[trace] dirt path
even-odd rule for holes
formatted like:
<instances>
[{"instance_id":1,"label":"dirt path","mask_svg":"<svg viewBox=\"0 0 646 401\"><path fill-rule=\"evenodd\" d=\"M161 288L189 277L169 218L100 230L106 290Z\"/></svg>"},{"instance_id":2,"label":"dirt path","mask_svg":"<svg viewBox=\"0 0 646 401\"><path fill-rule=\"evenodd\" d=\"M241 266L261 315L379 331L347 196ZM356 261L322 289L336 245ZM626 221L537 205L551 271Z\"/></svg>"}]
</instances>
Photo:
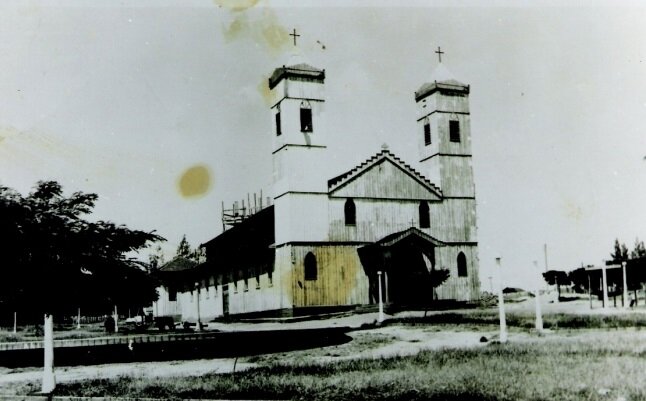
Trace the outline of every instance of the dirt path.
<instances>
[{"instance_id":1,"label":"dirt path","mask_svg":"<svg viewBox=\"0 0 646 401\"><path fill-rule=\"evenodd\" d=\"M279 359L283 362L302 358L319 361L323 363L337 361L341 359L373 358L415 354L421 350L451 347L480 346L481 332L457 332L438 331L424 327L411 328L398 326L389 326L376 329L351 332L354 341L342 345L251 357L241 358L236 362L234 358L162 362L128 363L98 365L94 366L60 367L56 369L56 377L58 384L99 378L108 379L124 376L139 377L168 377L199 376L211 373L228 373L233 371L235 362L237 372ZM0 368L0 394L15 394L30 383L37 389L43 372L37 368L14 369ZM324 322L320 321L304 322L300 327L315 327L322 324L357 327L364 323L374 321L373 316L359 315ZM275 325L266 324L267 329L276 329Z\"/></svg>"}]
</instances>

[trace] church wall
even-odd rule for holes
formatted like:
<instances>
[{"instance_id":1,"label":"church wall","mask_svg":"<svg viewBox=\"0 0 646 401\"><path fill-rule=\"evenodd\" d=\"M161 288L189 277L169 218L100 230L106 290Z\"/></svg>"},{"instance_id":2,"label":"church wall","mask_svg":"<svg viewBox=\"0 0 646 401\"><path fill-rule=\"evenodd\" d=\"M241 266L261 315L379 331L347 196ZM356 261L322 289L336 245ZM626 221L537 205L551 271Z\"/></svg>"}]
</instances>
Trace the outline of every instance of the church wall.
<instances>
[{"instance_id":1,"label":"church wall","mask_svg":"<svg viewBox=\"0 0 646 401\"><path fill-rule=\"evenodd\" d=\"M451 113L438 113L433 115L432 120L437 126L436 135L440 135L439 145L438 151L443 154L452 154L471 155L471 143L470 120L470 115ZM458 120L460 123L460 142L450 142L450 127L449 120Z\"/></svg>"},{"instance_id":2,"label":"church wall","mask_svg":"<svg viewBox=\"0 0 646 401\"><path fill-rule=\"evenodd\" d=\"M429 172L435 172L435 175L439 175L442 185L441 190L445 197L475 197L475 186L473 177L472 158L468 157L444 156L437 156L430 159L428 163Z\"/></svg>"},{"instance_id":3,"label":"church wall","mask_svg":"<svg viewBox=\"0 0 646 401\"><path fill-rule=\"evenodd\" d=\"M447 242L477 242L476 211L476 203L475 199L446 199L440 203L430 203L430 226L430 234L442 241Z\"/></svg>"},{"instance_id":4,"label":"church wall","mask_svg":"<svg viewBox=\"0 0 646 401\"><path fill-rule=\"evenodd\" d=\"M477 246L469 245L460 245L458 246L449 246L436 248L436 266L439 268L448 268L450 272L450 276L445 283L436 289L438 299L452 299L460 301L472 301L478 299L480 291L479 270L479 263L477 251ZM459 277L457 267L457 259L459 252L463 252L467 260L467 277Z\"/></svg>"},{"instance_id":5,"label":"church wall","mask_svg":"<svg viewBox=\"0 0 646 401\"><path fill-rule=\"evenodd\" d=\"M463 113L469 113L469 106L467 94L456 94L450 95L443 93L440 91L436 91L435 93L422 99L418 103L418 119L423 118L433 111L453 111Z\"/></svg>"},{"instance_id":6,"label":"church wall","mask_svg":"<svg viewBox=\"0 0 646 401\"><path fill-rule=\"evenodd\" d=\"M347 198L330 198L329 207L330 222L329 227L329 241L348 241L375 242L388 235L397 232L402 231L414 226L419 228L419 201L399 200L353 199L356 210L356 225L346 227L344 209ZM434 202L428 202L431 206L431 230L422 230L441 240L439 229L433 226L434 215L433 208ZM435 214L441 210L436 207Z\"/></svg>"},{"instance_id":7,"label":"church wall","mask_svg":"<svg viewBox=\"0 0 646 401\"><path fill-rule=\"evenodd\" d=\"M334 191L333 197L361 197L399 200L404 199L429 200L439 200L438 196L430 192L426 187L389 161L385 160L364 173L359 177L338 189Z\"/></svg>"},{"instance_id":8,"label":"church wall","mask_svg":"<svg viewBox=\"0 0 646 401\"><path fill-rule=\"evenodd\" d=\"M368 279L360 262L356 246L322 245L324 246L311 245L313 246L293 246L293 276L291 286L292 297L294 307L315 306L335 306L361 304L369 304ZM317 266L317 280L305 280L305 270L304 263L306 256L311 251L316 258Z\"/></svg>"},{"instance_id":9,"label":"church wall","mask_svg":"<svg viewBox=\"0 0 646 401\"><path fill-rule=\"evenodd\" d=\"M326 148L318 147L291 146L280 149L273 156L274 180L274 185L273 192L275 198L287 192L291 191L300 192L312 192L327 193L328 165Z\"/></svg>"},{"instance_id":10,"label":"church wall","mask_svg":"<svg viewBox=\"0 0 646 401\"><path fill-rule=\"evenodd\" d=\"M278 245L293 241L323 241L327 240L328 213L327 202L328 199L327 194L296 194L292 193L279 198L275 200L274 206L276 222L275 229L275 244Z\"/></svg>"},{"instance_id":11,"label":"church wall","mask_svg":"<svg viewBox=\"0 0 646 401\"><path fill-rule=\"evenodd\" d=\"M324 84L308 81L300 80L296 80L293 78L288 78L280 81L273 89L269 90L269 101L273 110L277 103L287 98L324 99Z\"/></svg>"},{"instance_id":12,"label":"church wall","mask_svg":"<svg viewBox=\"0 0 646 401\"><path fill-rule=\"evenodd\" d=\"M324 117L325 111L325 102L320 98L298 99L290 98L284 100L273 109L272 133L274 140L274 149L278 149L285 144L293 144L315 146L324 146L326 143L325 133L327 128ZM301 127L300 112L301 106L311 109L312 117L312 132L301 132ZM280 110L281 116L281 135L277 135L276 129L275 114Z\"/></svg>"}]
</instances>

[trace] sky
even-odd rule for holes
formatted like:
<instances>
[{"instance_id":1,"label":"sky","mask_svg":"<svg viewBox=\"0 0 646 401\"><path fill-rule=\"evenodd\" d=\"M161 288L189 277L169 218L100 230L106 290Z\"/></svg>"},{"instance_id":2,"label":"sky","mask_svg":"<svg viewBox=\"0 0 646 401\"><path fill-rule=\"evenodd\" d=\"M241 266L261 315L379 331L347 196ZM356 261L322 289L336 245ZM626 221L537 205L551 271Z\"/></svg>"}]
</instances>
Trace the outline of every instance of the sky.
<instances>
[{"instance_id":1,"label":"sky","mask_svg":"<svg viewBox=\"0 0 646 401\"><path fill-rule=\"evenodd\" d=\"M270 195L272 120L266 98L266 82L273 69L287 62L293 49L291 29L300 33L298 48L313 65L326 69L326 98L332 171L341 173L380 151L382 145L418 169L415 90L429 80L438 62L435 50L441 45L444 65L459 80L472 86L470 96L473 163L476 186L480 272L483 289L489 290L489 276L499 277L494 258L501 257L504 286L530 286L545 266L544 244L549 268L568 270L584 264L599 264L610 256L615 237L632 249L636 237L646 239L646 24L646 6L613 7L601 1L585 7L576 2L408 2L360 1L349 7L342 2L306 1L299 6L285 1L149 1L93 2L91 7L79 1L33 1L2 3L0 14L0 184L27 194L38 180L58 180L68 195L75 191L98 193L99 200L91 219L114 221L134 229L155 230L168 240L162 248L171 256L184 233L193 247L221 233L221 207L257 194Z\"/></svg>"}]
</instances>

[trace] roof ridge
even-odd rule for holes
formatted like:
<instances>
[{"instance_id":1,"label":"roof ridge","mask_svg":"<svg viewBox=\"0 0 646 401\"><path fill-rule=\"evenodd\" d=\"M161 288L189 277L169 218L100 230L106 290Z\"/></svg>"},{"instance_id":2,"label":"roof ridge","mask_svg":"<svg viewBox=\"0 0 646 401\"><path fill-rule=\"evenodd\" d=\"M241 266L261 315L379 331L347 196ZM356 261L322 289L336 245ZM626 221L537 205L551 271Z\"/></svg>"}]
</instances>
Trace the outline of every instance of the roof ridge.
<instances>
[{"instance_id":1,"label":"roof ridge","mask_svg":"<svg viewBox=\"0 0 646 401\"><path fill-rule=\"evenodd\" d=\"M440 188L433 183L426 177L410 165L393 153L387 149L383 149L346 172L328 181L328 188L335 186L339 186L350 179L359 171L363 169L367 166L375 162L381 158L390 159L412 173L415 177L431 188L441 196L442 192Z\"/></svg>"},{"instance_id":2,"label":"roof ridge","mask_svg":"<svg viewBox=\"0 0 646 401\"><path fill-rule=\"evenodd\" d=\"M439 188L420 172L416 170L416 169L394 154L391 154L394 159L405 167L430 186L437 190L437 191L441 193L441 191ZM384 151L389 153L387 150Z\"/></svg>"}]
</instances>

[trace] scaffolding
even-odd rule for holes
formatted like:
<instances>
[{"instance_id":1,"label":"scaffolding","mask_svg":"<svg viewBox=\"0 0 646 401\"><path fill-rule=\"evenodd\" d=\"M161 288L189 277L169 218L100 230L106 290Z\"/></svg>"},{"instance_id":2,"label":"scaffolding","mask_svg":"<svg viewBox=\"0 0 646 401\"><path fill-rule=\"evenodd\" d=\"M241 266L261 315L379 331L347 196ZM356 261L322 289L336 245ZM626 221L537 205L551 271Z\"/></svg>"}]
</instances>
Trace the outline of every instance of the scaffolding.
<instances>
[{"instance_id":1,"label":"scaffolding","mask_svg":"<svg viewBox=\"0 0 646 401\"><path fill-rule=\"evenodd\" d=\"M263 195L261 190L259 195L255 193L253 195L253 205L252 203L250 194L247 194L246 204L244 198L240 203L236 200L230 209L226 209L224 205L224 201L222 201L222 221L223 231L236 226L265 208L271 206L271 198L268 196L263 204Z\"/></svg>"}]
</instances>

